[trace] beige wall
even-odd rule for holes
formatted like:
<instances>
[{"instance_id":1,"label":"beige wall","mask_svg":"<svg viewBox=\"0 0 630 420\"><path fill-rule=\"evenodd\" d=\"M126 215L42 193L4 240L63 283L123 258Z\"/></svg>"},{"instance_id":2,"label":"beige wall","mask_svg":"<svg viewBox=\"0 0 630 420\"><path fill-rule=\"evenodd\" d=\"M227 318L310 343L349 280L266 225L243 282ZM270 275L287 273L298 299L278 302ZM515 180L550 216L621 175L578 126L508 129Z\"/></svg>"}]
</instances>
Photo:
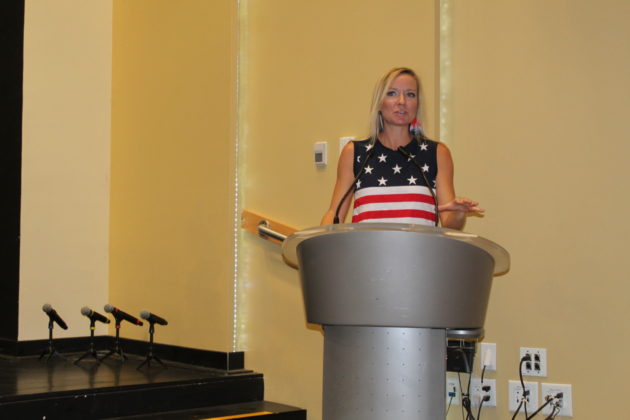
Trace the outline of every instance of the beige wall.
<instances>
[{"instance_id":1,"label":"beige wall","mask_svg":"<svg viewBox=\"0 0 630 420\"><path fill-rule=\"evenodd\" d=\"M507 248L513 257L510 274L496 279L486 323L487 341L498 343L498 371L488 376L498 378L499 406L483 415L489 420L507 418L507 380L518 379L519 346L548 348L548 376L538 382L573 384L574 419L624 418L625 401L609 397L612 390L623 389L630 369L622 362L630 340L624 332L630 322L628 305L630 266L625 262L626 239L630 231L625 215L630 211L626 182L630 175L626 162L630 149L627 124L621 114L630 108L628 39L630 34L626 21L630 7L628 1L535 1L453 2L453 91L450 127L458 173L459 191L478 199L489 209L486 218L470 220L468 230L492 238Z\"/></svg>"},{"instance_id":2,"label":"beige wall","mask_svg":"<svg viewBox=\"0 0 630 420\"><path fill-rule=\"evenodd\" d=\"M241 124L243 128L242 183L243 206L288 224L302 228L317 225L327 207L335 177L339 136L366 136L372 88L381 74L393 66L409 66L417 69L424 81L429 103L429 129L435 131L436 46L435 9L433 1L401 1L396 8L383 1L344 1L332 0L313 2L286 0L250 0L244 3L247 22L243 25L245 50L240 53L246 61L241 74L243 83ZM239 347L246 351L246 366L265 373L266 399L307 407L310 419L321 419L322 334L317 327L306 325L297 273L282 262L279 247L243 233L240 266L240 304L242 312ZM317 169L313 163L313 144L317 141L328 141L330 164L324 169Z\"/></svg>"},{"instance_id":3,"label":"beige wall","mask_svg":"<svg viewBox=\"0 0 630 420\"><path fill-rule=\"evenodd\" d=\"M233 197L235 102L234 80L235 68L235 4L231 1L186 0L180 1L114 1L113 34L112 164L110 302L132 313L147 309L168 319L169 326L156 332L156 339L163 343L223 351L232 349ZM146 338L147 329L128 326L122 334L132 338Z\"/></svg>"},{"instance_id":4,"label":"beige wall","mask_svg":"<svg viewBox=\"0 0 630 420\"><path fill-rule=\"evenodd\" d=\"M20 296L18 328L18 340L48 338L47 320L40 308L45 303L50 303L70 326L67 331L56 329L55 336L82 336L89 333L89 324L80 313L81 306L101 307L107 301L108 285L109 191L111 74L111 1L86 2L79 0L26 0L25 13L23 140L20 281ZM96 333L104 333L105 329L100 325Z\"/></svg>"},{"instance_id":5,"label":"beige wall","mask_svg":"<svg viewBox=\"0 0 630 420\"><path fill-rule=\"evenodd\" d=\"M424 82L429 104L428 114L429 130L433 133L438 126L434 122L436 71L435 17L434 0L402 1L397 9L379 0L363 1L358 0L309 2L285 0L248 0L243 3L247 17L243 76L245 114L241 116L244 147L244 200L246 206L277 218L289 224L303 227L317 225L327 207L335 177L339 136L367 136L368 126L367 116L374 84L385 71L395 66L410 66L418 71ZM312 163L313 144L317 141L328 141L330 163L325 170L317 170Z\"/></svg>"},{"instance_id":6,"label":"beige wall","mask_svg":"<svg viewBox=\"0 0 630 420\"><path fill-rule=\"evenodd\" d=\"M109 108L111 9L107 2L51 2L27 1L25 60L24 147L20 312L20 340L46 336L41 305L49 300L72 325L66 335L81 335L80 305L100 307L106 300L134 314L145 308L167 317L171 325L158 331L158 342L224 351L232 349L233 185L236 127L235 56L240 55L240 205L300 228L316 225L327 205L334 180L338 137L365 135L371 88L379 75L394 64L415 67L423 77L430 107L429 132L436 135L437 1L407 1L392 9L390 1L350 1L240 0L240 33L235 22L235 1L115 1L113 11L113 57L111 129L111 198L109 194ZM625 159L629 151L622 112L628 108L629 59L623 48L630 34L623 21L630 4L624 1L494 1L480 2L452 1L452 94L448 116L449 144L456 160L458 192L479 199L488 210L486 218L470 220L466 229L497 241L512 253L512 271L496 280L486 326L487 340L498 344L498 371L487 375L498 380L499 408L484 410L487 420L507 418L507 380L516 378L519 346L546 347L549 353L549 382L572 383L575 419L621 418L624 406L609 398L612 391L625 389L624 349L630 344L623 332L630 319L625 301L629 271L622 254L628 233ZM246 367L265 373L267 399L307 407L310 420L321 418L322 332L305 324L297 273L282 263L278 247L244 233L240 235L238 349L246 351ZM317 170L311 161L314 141L329 141L329 167ZM146 338L146 329L126 326L123 336Z\"/></svg>"},{"instance_id":7,"label":"beige wall","mask_svg":"<svg viewBox=\"0 0 630 420\"><path fill-rule=\"evenodd\" d=\"M449 142L456 160L458 192L479 199L489 211L484 219L471 219L466 229L502 243L512 253L512 272L496 280L488 316L486 341L498 343L498 371L487 376L497 379L499 407L485 409L484 419L507 418L507 380L517 378L519 346L548 348L550 375L539 382L572 383L575 419L621 418L622 403L608 403L610 390L623 389L628 370L619 362L629 341L621 332L630 319L626 305L628 269L622 255L629 225L623 219L629 205L623 184L628 176L623 160L628 153L627 132L620 113L628 107L628 56L622 52L629 34L622 21L628 10L628 2L610 1L596 4L585 0L577 2L452 2L452 100L448 113ZM436 40L427 25L434 29L433 2L407 4L393 11L380 2L359 5L349 2L307 4L295 2L248 1L246 92L246 113L241 122L246 131L244 206L298 227L314 226L326 206L334 179L334 158L326 170L316 170L310 161L313 141L328 140L333 151L340 135L362 135L371 86L379 72L392 65L412 65L427 77L426 68L434 68ZM240 344L247 352L247 366L265 372L268 398L307 407L310 419L320 419L321 355L321 332L304 324L297 275L281 263L277 248L245 234L242 247L241 288L244 317ZM414 53L401 55L410 42L418 46ZM415 32L422 25L429 34ZM461 415L457 407L450 418ZM404 22L423 22L412 27Z\"/></svg>"}]
</instances>

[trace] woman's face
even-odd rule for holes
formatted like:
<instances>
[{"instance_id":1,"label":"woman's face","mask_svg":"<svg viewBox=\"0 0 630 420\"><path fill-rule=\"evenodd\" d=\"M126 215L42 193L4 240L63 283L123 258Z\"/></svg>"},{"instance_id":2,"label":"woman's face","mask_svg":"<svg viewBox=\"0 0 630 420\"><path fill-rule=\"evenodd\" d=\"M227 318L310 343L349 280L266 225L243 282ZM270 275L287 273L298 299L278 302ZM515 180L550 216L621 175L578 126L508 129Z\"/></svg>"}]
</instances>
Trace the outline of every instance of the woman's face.
<instances>
[{"instance_id":1,"label":"woman's face","mask_svg":"<svg viewBox=\"0 0 630 420\"><path fill-rule=\"evenodd\" d=\"M418 88L414 77L408 74L400 74L394 80L389 88L386 92L380 109L383 119L384 125L397 125L408 126L415 118L418 105Z\"/></svg>"}]
</instances>

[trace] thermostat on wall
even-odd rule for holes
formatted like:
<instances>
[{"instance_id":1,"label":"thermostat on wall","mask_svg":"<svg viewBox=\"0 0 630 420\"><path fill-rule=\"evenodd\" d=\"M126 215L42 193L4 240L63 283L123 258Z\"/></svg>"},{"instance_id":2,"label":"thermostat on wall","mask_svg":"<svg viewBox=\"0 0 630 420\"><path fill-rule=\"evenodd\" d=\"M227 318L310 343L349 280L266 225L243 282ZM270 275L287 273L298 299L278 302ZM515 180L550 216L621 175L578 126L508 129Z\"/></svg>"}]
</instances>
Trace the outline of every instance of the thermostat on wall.
<instances>
[{"instance_id":1,"label":"thermostat on wall","mask_svg":"<svg viewBox=\"0 0 630 420\"><path fill-rule=\"evenodd\" d=\"M317 166L327 166L327 142L316 142L314 145L314 161Z\"/></svg>"}]
</instances>

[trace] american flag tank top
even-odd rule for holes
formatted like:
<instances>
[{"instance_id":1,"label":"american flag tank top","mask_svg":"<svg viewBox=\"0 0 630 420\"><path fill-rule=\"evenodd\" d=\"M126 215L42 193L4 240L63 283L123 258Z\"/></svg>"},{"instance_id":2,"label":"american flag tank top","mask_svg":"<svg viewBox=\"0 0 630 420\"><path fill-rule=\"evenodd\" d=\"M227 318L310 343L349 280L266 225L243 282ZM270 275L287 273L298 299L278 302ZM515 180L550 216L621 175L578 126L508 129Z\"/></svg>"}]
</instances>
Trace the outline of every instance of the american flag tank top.
<instances>
[{"instance_id":1,"label":"american flag tank top","mask_svg":"<svg viewBox=\"0 0 630 420\"><path fill-rule=\"evenodd\" d=\"M436 216L433 198L417 166L397 150L388 149L378 141L372 146L369 139L354 142L354 172L356 176L368 155L369 159L356 185L352 223L367 222L384 222L429 225L435 225ZM429 140L413 141L404 147L420 166L434 191L437 172L437 142ZM373 147L373 153L369 153Z\"/></svg>"}]
</instances>

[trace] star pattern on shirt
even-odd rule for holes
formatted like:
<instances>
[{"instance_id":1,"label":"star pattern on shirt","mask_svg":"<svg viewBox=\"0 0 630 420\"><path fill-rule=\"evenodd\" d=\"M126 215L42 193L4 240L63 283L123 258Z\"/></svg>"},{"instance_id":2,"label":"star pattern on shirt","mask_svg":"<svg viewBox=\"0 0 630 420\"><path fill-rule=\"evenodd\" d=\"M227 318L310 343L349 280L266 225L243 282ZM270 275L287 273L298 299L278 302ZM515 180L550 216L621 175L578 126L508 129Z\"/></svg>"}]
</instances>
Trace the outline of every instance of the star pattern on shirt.
<instances>
[{"instance_id":1,"label":"star pattern on shirt","mask_svg":"<svg viewBox=\"0 0 630 420\"><path fill-rule=\"evenodd\" d=\"M426 183L422 176L427 175L429 185L434 189L436 184L435 180L436 160L434 155L435 145L430 141L420 141L409 146L409 155L405 157L404 154L385 148L379 143L371 145L366 142L360 145L365 148L355 152L356 159L354 164L357 169L362 168L362 175L354 182L357 191L369 188L409 187L414 188L424 187Z\"/></svg>"}]
</instances>

